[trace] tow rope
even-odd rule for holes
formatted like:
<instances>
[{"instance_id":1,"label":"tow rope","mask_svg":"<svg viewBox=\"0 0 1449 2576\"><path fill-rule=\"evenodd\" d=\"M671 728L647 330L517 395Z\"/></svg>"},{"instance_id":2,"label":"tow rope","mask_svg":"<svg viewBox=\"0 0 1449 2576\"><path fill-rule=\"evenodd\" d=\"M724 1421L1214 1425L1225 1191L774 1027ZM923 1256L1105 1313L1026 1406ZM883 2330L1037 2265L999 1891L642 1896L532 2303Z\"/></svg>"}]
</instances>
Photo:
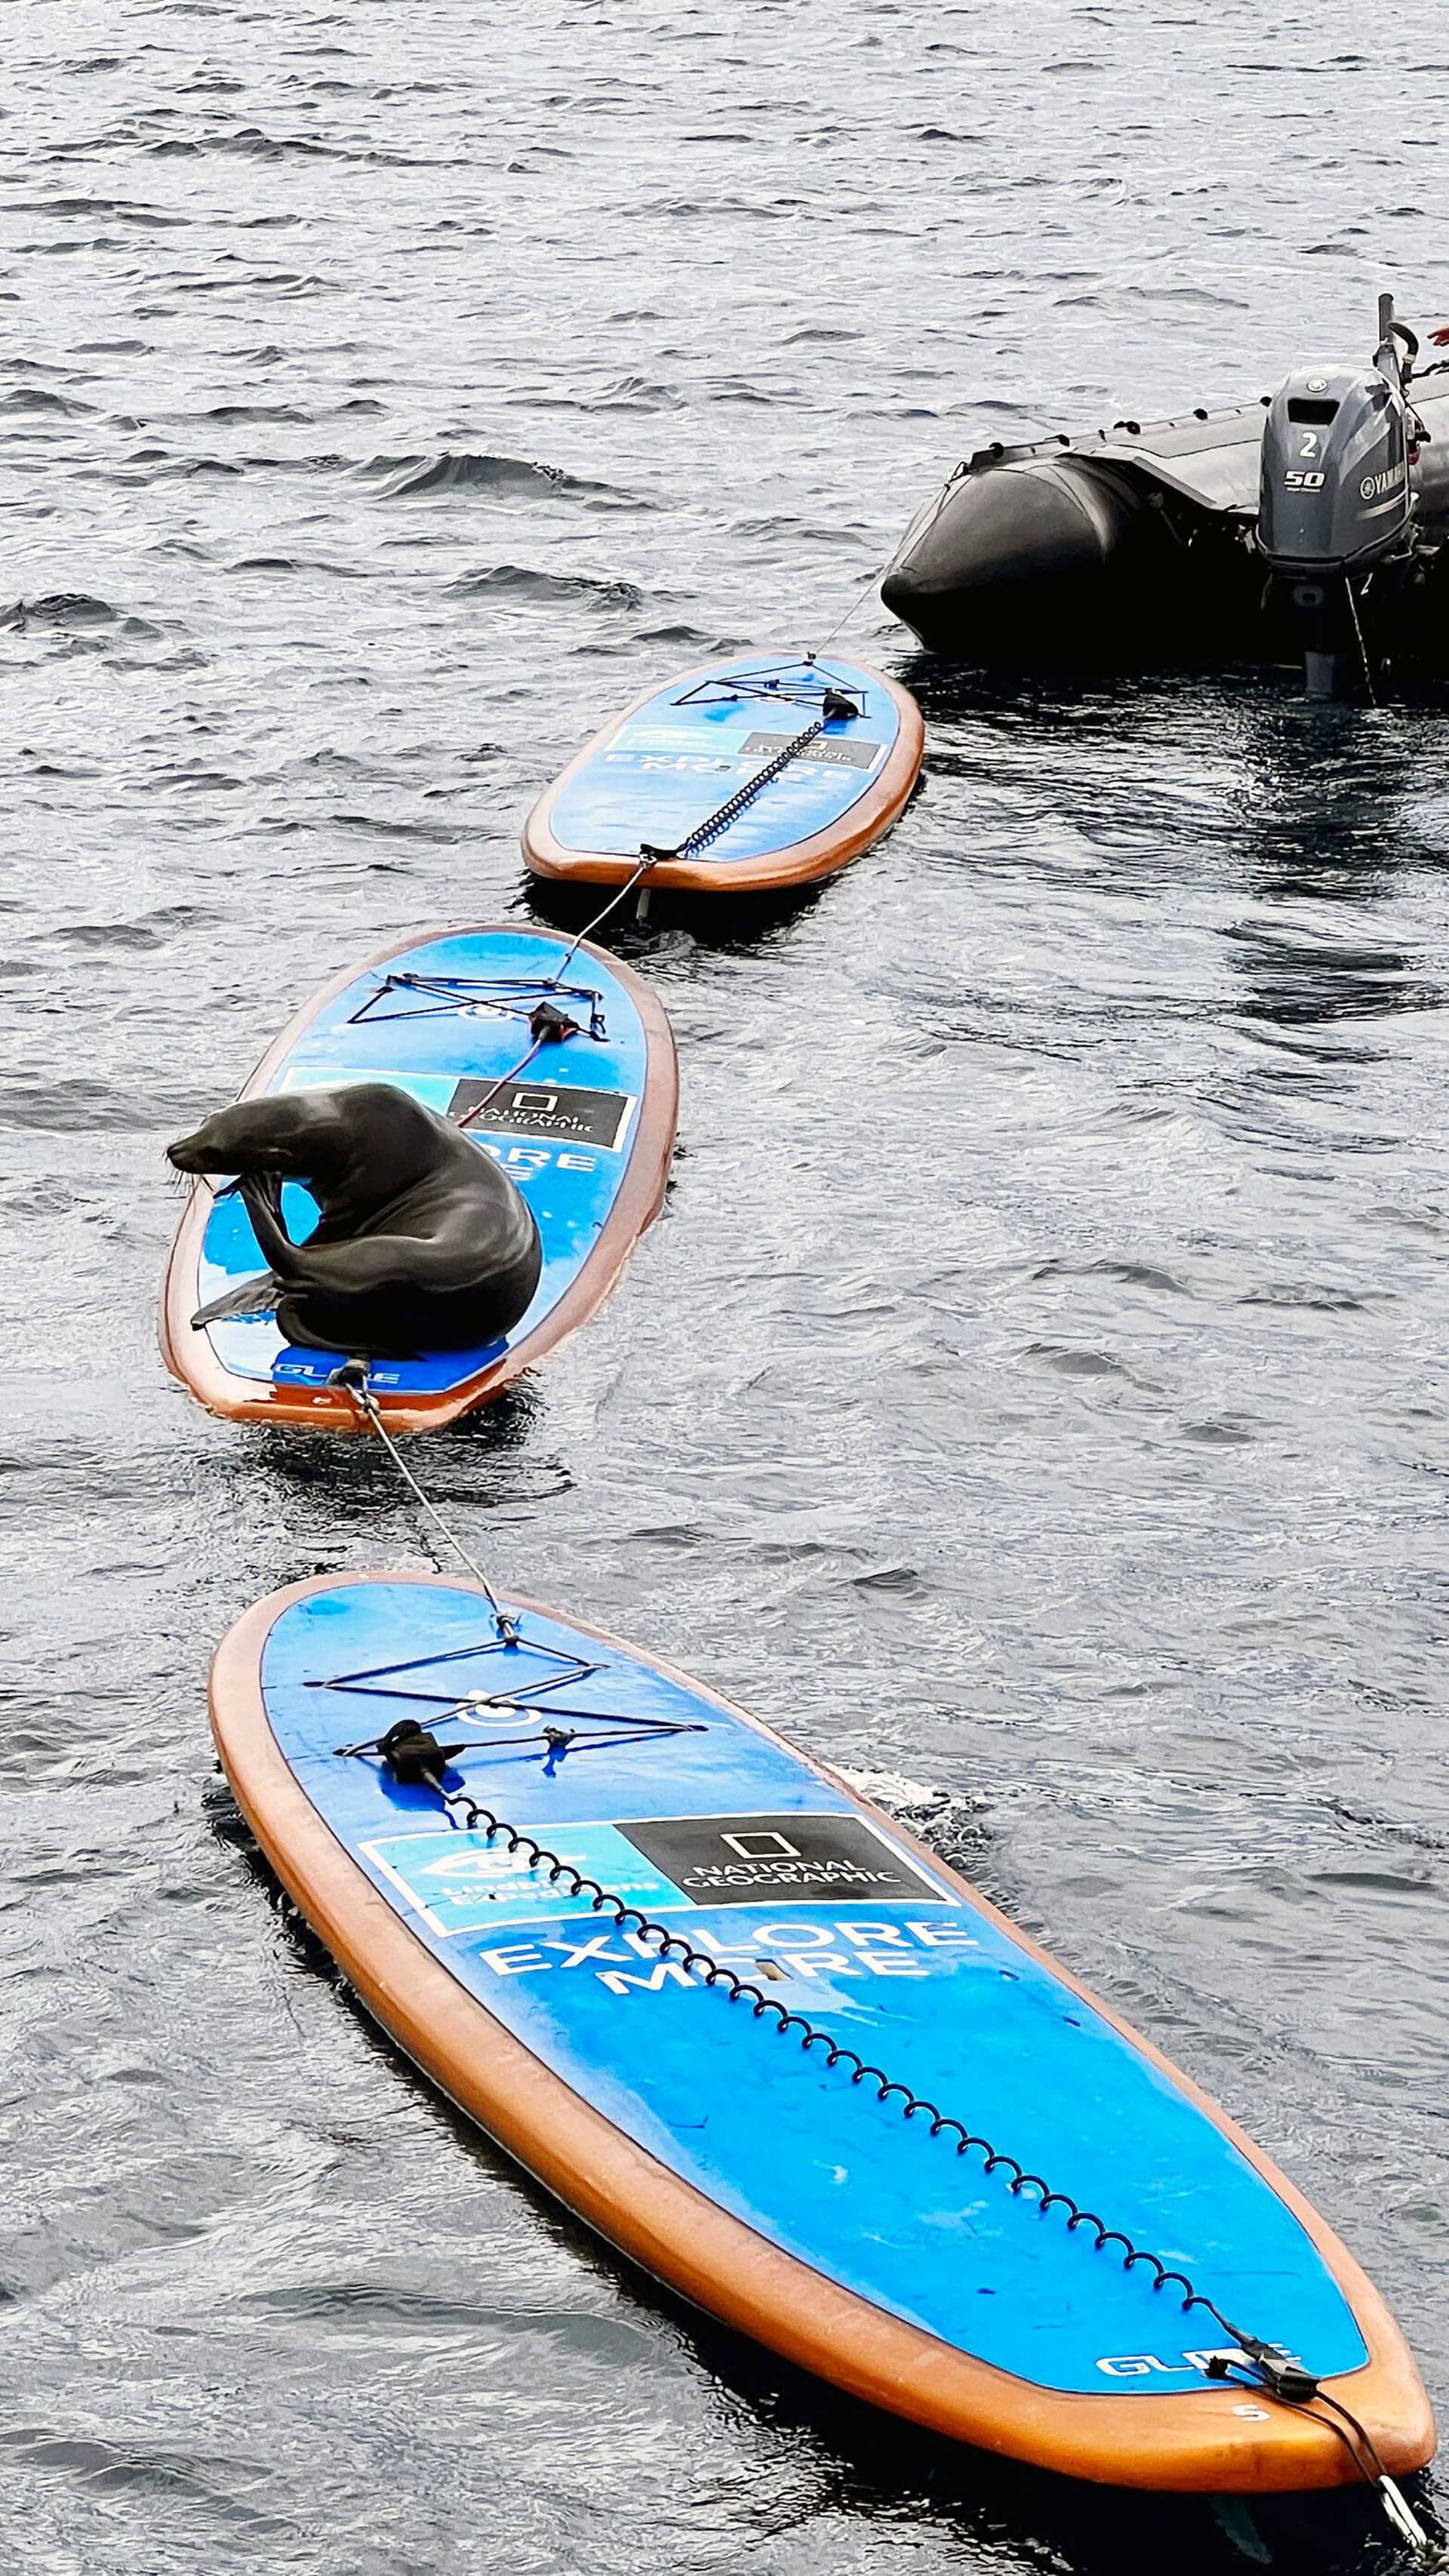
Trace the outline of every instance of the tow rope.
<instances>
[{"instance_id":1,"label":"tow rope","mask_svg":"<svg viewBox=\"0 0 1449 2576\"><path fill-rule=\"evenodd\" d=\"M825 686L821 713L810 725L788 740L760 769L711 814L670 848L656 847L646 843L640 845L641 866L692 857L721 835L776 777L822 735L830 722L859 718L863 708L844 691L829 685Z\"/></svg>"},{"instance_id":2,"label":"tow rope","mask_svg":"<svg viewBox=\"0 0 1449 2576\"><path fill-rule=\"evenodd\" d=\"M421 1508L480 1587L493 1614L497 1638L509 1647L518 1643L516 1623L511 1614L505 1611L484 1573L423 1490L388 1431L371 1386L369 1364L365 1359L353 1358L332 1373L328 1383L348 1395L379 1440Z\"/></svg>"},{"instance_id":3,"label":"tow rope","mask_svg":"<svg viewBox=\"0 0 1449 2576\"><path fill-rule=\"evenodd\" d=\"M1344 588L1357 643L1366 691L1370 706L1376 709L1378 703L1374 687L1373 673L1359 615L1358 605L1350 575L1346 572L1344 576Z\"/></svg>"}]
</instances>

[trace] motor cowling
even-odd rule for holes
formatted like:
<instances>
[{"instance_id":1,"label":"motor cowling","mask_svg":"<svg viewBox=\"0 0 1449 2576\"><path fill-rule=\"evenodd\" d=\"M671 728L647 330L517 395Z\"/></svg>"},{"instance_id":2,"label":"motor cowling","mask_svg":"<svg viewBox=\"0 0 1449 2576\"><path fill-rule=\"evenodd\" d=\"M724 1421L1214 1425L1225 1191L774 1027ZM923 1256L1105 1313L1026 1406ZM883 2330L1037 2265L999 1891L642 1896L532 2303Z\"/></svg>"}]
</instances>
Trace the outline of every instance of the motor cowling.
<instances>
[{"instance_id":1,"label":"motor cowling","mask_svg":"<svg viewBox=\"0 0 1449 2576\"><path fill-rule=\"evenodd\" d=\"M1370 369L1304 367L1291 374L1272 400L1264 426L1257 542L1262 555L1279 573L1299 575L1364 572L1400 539L1414 510L1409 458L1414 422L1397 374L1378 363Z\"/></svg>"}]
</instances>

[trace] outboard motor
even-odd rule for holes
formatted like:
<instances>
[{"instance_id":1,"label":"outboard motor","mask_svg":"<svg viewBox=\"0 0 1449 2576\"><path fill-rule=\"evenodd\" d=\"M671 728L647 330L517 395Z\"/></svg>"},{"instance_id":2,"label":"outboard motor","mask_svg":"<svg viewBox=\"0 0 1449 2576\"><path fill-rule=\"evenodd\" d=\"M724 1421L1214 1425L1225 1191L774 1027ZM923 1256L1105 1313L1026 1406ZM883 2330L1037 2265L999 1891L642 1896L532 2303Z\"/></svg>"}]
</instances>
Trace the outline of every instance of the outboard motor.
<instances>
[{"instance_id":1,"label":"outboard motor","mask_svg":"<svg viewBox=\"0 0 1449 2576\"><path fill-rule=\"evenodd\" d=\"M1363 586L1372 569L1404 543L1415 506L1410 470L1424 434L1407 397L1418 342L1412 332L1394 319L1392 295L1379 298L1380 343L1371 369L1306 365L1290 375L1269 406L1263 437L1257 547L1283 581L1301 632L1308 695L1337 697L1367 667L1359 611Z\"/></svg>"}]
</instances>

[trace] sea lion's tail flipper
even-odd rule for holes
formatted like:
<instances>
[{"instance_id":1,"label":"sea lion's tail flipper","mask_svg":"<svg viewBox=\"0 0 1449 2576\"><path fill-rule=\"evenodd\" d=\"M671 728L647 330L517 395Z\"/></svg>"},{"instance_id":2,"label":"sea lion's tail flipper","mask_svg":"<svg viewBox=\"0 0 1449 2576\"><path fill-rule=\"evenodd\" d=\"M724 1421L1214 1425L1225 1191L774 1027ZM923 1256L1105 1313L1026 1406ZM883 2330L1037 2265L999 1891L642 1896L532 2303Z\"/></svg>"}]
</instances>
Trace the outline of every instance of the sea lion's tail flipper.
<instances>
[{"instance_id":1,"label":"sea lion's tail flipper","mask_svg":"<svg viewBox=\"0 0 1449 2576\"><path fill-rule=\"evenodd\" d=\"M191 1318L191 1329L201 1329L216 1321L274 1313L280 1291L279 1284L271 1270L244 1281L198 1310Z\"/></svg>"}]
</instances>

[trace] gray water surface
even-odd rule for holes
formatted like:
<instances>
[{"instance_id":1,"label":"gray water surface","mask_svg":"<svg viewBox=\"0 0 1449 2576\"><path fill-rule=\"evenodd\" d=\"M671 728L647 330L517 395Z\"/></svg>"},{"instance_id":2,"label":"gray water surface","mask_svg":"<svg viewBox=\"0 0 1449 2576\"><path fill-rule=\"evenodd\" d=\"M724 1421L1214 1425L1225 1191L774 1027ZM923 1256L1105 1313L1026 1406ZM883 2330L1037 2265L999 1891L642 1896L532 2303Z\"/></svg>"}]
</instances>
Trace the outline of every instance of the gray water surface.
<instances>
[{"instance_id":1,"label":"gray water surface","mask_svg":"<svg viewBox=\"0 0 1449 2576\"><path fill-rule=\"evenodd\" d=\"M677 665L738 645L793 647L830 628L940 473L982 438L1257 393L1305 349L1366 356L1380 283L1420 322L1449 311L1449 28L1438 0L1360 7L783 6L12 0L0 137L4 1016L3 2097L0 2564L37 2576L296 2570L311 2576L807 2576L1243 2562L1207 2515L1064 2492L866 2418L653 2293L467 2134L371 2032L250 1865L205 1733L209 1651L252 1600L309 1571L428 1561L382 1458L214 1424L166 1379L152 1340L156 1282L175 1215L160 1148L222 1099L322 973L423 925L517 910L526 805L605 713ZM848 638L920 687L930 720L926 789L890 840L793 914L740 926L671 920L622 940L663 989L683 1056L682 1152L672 1199L611 1306L511 1405L415 1453L498 1577L629 1635L933 1812L940 1846L1247 2123L1350 2241L1449 2396L1443 2049L1449 1811L1443 1756L1449 747L1436 711L1309 712L1272 676L1011 691L927 670L869 600ZM1344 2513L1307 2562L1382 2565Z\"/></svg>"}]
</instances>

